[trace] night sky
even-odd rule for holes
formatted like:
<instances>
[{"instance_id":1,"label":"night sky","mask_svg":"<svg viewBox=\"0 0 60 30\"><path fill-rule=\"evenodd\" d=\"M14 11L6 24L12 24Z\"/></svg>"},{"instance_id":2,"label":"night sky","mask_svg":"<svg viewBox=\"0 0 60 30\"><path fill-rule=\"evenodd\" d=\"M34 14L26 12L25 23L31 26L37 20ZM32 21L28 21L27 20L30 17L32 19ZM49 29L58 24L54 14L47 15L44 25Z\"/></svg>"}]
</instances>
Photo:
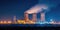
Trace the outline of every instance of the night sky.
<instances>
[{"instance_id":1,"label":"night sky","mask_svg":"<svg viewBox=\"0 0 60 30\"><path fill-rule=\"evenodd\" d=\"M60 20L60 0L0 0L0 17L7 16L12 16L10 17L14 16L18 16L16 17L22 19L24 18L24 12L26 11L33 6L37 4L45 4L49 6L49 9L47 10L49 10L46 14L46 19L51 19ZM37 15L38 17L39 19L39 15ZM39 14L39 13L38 12L38 14Z\"/></svg>"}]
</instances>

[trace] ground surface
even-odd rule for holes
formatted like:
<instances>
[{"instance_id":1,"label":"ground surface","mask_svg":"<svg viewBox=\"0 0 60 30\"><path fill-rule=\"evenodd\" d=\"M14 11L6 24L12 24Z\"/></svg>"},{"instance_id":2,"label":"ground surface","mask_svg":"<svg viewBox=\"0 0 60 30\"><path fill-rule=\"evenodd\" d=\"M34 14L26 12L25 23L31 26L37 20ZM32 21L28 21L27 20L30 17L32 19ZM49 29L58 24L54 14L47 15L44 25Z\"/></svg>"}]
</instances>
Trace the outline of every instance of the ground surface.
<instances>
[{"instance_id":1,"label":"ground surface","mask_svg":"<svg viewBox=\"0 0 60 30\"><path fill-rule=\"evenodd\" d=\"M59 27L60 25L56 24L51 25L53 24L12 24L10 25L0 25L2 27L3 26L7 27L5 26L11 26L12 27L16 26L25 27Z\"/></svg>"}]
</instances>

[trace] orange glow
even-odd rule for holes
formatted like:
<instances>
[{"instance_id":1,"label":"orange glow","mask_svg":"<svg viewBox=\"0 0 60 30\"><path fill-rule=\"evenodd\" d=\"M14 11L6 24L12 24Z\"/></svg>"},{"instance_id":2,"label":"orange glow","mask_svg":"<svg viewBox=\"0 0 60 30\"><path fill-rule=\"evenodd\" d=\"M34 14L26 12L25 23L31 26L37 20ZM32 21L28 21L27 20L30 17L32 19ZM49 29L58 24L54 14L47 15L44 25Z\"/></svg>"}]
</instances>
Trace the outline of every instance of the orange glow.
<instances>
[{"instance_id":1,"label":"orange glow","mask_svg":"<svg viewBox=\"0 0 60 30\"><path fill-rule=\"evenodd\" d=\"M13 23L10 21L8 21L8 23Z\"/></svg>"},{"instance_id":2,"label":"orange glow","mask_svg":"<svg viewBox=\"0 0 60 30\"><path fill-rule=\"evenodd\" d=\"M17 22L20 24L26 24L24 20L18 20Z\"/></svg>"},{"instance_id":3,"label":"orange glow","mask_svg":"<svg viewBox=\"0 0 60 30\"><path fill-rule=\"evenodd\" d=\"M5 20L3 23L7 23Z\"/></svg>"},{"instance_id":4,"label":"orange glow","mask_svg":"<svg viewBox=\"0 0 60 30\"><path fill-rule=\"evenodd\" d=\"M11 21L0 21L0 24L11 24L13 22Z\"/></svg>"},{"instance_id":5,"label":"orange glow","mask_svg":"<svg viewBox=\"0 0 60 30\"><path fill-rule=\"evenodd\" d=\"M0 21L0 23L3 23L3 21Z\"/></svg>"}]
</instances>

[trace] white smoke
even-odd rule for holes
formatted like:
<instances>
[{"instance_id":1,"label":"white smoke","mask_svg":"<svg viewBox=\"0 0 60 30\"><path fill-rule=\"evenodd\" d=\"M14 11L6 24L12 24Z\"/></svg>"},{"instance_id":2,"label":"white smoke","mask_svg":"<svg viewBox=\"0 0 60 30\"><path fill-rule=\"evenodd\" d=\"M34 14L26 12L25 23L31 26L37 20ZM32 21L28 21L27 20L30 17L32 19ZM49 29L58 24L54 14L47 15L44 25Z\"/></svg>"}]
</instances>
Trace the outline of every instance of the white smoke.
<instances>
[{"instance_id":1,"label":"white smoke","mask_svg":"<svg viewBox=\"0 0 60 30\"><path fill-rule=\"evenodd\" d=\"M42 8L45 9L47 9L47 6L45 5L36 5L34 6L25 12L29 14L36 13L43 11Z\"/></svg>"}]
</instances>

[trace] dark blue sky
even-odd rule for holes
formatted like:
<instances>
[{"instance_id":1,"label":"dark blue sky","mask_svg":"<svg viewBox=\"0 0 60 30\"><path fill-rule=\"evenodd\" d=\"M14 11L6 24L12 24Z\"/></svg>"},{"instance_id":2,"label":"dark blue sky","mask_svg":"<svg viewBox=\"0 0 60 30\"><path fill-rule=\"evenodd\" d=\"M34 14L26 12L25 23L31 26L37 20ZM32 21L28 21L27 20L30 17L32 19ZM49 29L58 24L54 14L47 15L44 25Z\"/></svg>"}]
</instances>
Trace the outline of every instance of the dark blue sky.
<instances>
[{"instance_id":1,"label":"dark blue sky","mask_svg":"<svg viewBox=\"0 0 60 30\"><path fill-rule=\"evenodd\" d=\"M50 11L46 13L46 17L47 19L51 18L60 20L60 0L0 0L0 14L1 18L3 16L14 16L15 15L20 18L24 18L24 12L33 6L39 3L40 4L45 4L49 6L51 7L49 7L50 9L49 8ZM39 14L38 17L39 19Z\"/></svg>"}]
</instances>

